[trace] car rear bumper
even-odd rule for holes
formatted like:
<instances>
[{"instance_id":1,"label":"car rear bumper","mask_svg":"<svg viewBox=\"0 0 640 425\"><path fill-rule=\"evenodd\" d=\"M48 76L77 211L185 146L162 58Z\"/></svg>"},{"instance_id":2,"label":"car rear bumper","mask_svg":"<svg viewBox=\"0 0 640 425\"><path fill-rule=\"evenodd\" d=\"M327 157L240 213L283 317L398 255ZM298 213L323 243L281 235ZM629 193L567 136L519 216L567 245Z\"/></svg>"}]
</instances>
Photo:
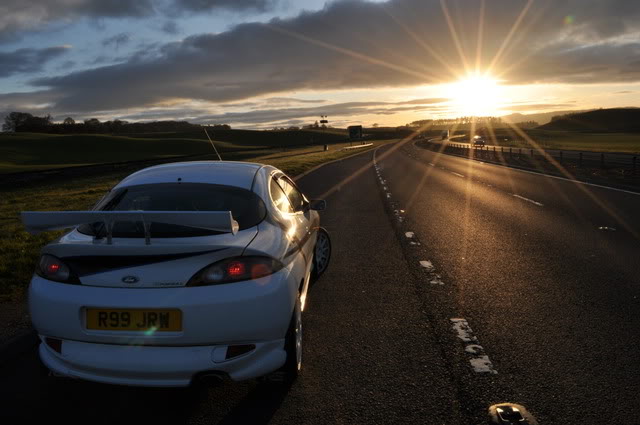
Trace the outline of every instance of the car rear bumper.
<instances>
[{"instance_id":1,"label":"car rear bumper","mask_svg":"<svg viewBox=\"0 0 640 425\"><path fill-rule=\"evenodd\" d=\"M223 285L181 288L138 289L97 287L56 283L34 275L29 290L29 304L32 322L39 334L66 340L125 346L210 346L233 341L270 341L284 337L290 321L298 291L299 282L286 268L277 273L254 280ZM88 308L101 309L169 309L181 311L182 325L180 331L170 332L152 331L90 330L86 322L86 312Z\"/></svg>"},{"instance_id":2,"label":"car rear bumper","mask_svg":"<svg viewBox=\"0 0 640 425\"><path fill-rule=\"evenodd\" d=\"M63 340L61 346L61 353L56 352L44 342L45 336L40 336L43 341L39 348L40 357L45 366L57 375L70 378L80 379L109 384L156 387L182 387L190 385L196 376L207 373L225 375L235 381L239 381L259 377L274 371L284 364L286 357L284 349L284 339L251 343L256 347L252 351L225 361L227 345L177 347L159 346L145 346L102 344Z\"/></svg>"}]
</instances>

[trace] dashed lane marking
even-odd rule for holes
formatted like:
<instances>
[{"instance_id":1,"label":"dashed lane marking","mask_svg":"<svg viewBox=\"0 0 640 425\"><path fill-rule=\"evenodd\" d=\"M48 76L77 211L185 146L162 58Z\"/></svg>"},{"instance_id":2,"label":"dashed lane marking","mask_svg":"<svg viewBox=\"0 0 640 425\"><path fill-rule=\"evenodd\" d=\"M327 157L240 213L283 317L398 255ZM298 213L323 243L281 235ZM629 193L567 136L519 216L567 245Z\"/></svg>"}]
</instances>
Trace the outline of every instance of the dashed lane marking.
<instances>
[{"instance_id":1,"label":"dashed lane marking","mask_svg":"<svg viewBox=\"0 0 640 425\"><path fill-rule=\"evenodd\" d=\"M456 176L463 178L465 177L464 175L454 172L451 171L450 173Z\"/></svg>"},{"instance_id":2,"label":"dashed lane marking","mask_svg":"<svg viewBox=\"0 0 640 425\"><path fill-rule=\"evenodd\" d=\"M545 205L543 204L533 200L516 194L512 194L512 196L525 201L531 203L540 207L542 207Z\"/></svg>"},{"instance_id":3,"label":"dashed lane marking","mask_svg":"<svg viewBox=\"0 0 640 425\"><path fill-rule=\"evenodd\" d=\"M421 266L422 267L428 270L433 270L434 268L434 267L431 261L427 260L423 260L419 262Z\"/></svg>"},{"instance_id":4,"label":"dashed lane marking","mask_svg":"<svg viewBox=\"0 0 640 425\"><path fill-rule=\"evenodd\" d=\"M489 357L485 352L483 347L479 343L478 338L474 335L473 331L466 320L461 318L453 318L449 320L451 321L453 330L456 332L458 338L465 343L465 352L473 357L468 360L473 370L478 373L498 374Z\"/></svg>"},{"instance_id":5,"label":"dashed lane marking","mask_svg":"<svg viewBox=\"0 0 640 425\"><path fill-rule=\"evenodd\" d=\"M414 238L415 235L414 232L405 232L405 236L410 239Z\"/></svg>"}]
</instances>

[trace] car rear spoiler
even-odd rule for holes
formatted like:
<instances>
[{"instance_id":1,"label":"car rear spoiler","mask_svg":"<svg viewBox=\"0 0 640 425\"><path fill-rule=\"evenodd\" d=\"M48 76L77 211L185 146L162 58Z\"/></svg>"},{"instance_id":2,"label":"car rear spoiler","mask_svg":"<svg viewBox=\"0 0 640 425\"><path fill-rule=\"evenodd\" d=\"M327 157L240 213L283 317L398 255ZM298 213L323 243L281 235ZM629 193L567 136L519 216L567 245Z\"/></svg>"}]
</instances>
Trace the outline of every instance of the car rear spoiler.
<instances>
[{"instance_id":1,"label":"car rear spoiler","mask_svg":"<svg viewBox=\"0 0 640 425\"><path fill-rule=\"evenodd\" d=\"M112 243L113 226L117 222L143 222L146 244L150 244L150 228L152 223L172 224L236 234L239 229L238 223L233 219L231 211L71 211L37 212L26 211L21 213L22 221L29 233L36 234L44 231L64 229L84 224L103 222L105 226L108 245Z\"/></svg>"}]
</instances>

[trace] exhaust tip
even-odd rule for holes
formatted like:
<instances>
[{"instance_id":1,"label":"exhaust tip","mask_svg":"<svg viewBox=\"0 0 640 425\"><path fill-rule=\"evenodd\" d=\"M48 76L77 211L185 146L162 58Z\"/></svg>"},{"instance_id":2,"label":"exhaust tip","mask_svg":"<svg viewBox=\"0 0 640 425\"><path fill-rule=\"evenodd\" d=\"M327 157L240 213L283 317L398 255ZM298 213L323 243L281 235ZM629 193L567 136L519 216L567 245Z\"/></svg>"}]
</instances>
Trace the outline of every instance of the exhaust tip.
<instances>
[{"instance_id":1,"label":"exhaust tip","mask_svg":"<svg viewBox=\"0 0 640 425\"><path fill-rule=\"evenodd\" d=\"M202 385L211 386L218 386L224 383L227 377L225 373L216 371L210 372L204 372L199 374L195 377L194 382Z\"/></svg>"}]
</instances>

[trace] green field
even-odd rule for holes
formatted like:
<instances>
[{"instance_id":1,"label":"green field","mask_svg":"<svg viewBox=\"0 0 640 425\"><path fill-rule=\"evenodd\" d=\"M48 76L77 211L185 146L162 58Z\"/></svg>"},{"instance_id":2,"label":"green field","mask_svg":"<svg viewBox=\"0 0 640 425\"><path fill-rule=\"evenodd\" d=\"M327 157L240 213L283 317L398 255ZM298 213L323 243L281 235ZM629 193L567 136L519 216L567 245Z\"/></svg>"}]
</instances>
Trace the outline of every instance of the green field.
<instances>
[{"instance_id":1,"label":"green field","mask_svg":"<svg viewBox=\"0 0 640 425\"><path fill-rule=\"evenodd\" d=\"M581 133L566 131L533 130L526 130L529 137L543 148L549 149L572 150L586 151L640 153L640 133Z\"/></svg>"},{"instance_id":2,"label":"green field","mask_svg":"<svg viewBox=\"0 0 640 425\"><path fill-rule=\"evenodd\" d=\"M19 219L20 211L73 210L85 210L90 208L107 190L132 171L107 173L98 176L74 177L63 182L58 180L12 188L0 192L0 268L0 301L24 301L24 295L42 246L62 233L60 232L48 232L35 236L28 234L24 229ZM290 150L286 152L277 151L249 160L276 166L291 175L296 175L324 162L349 156L361 152L361 150L340 150L350 144L331 145L329 152L325 152L318 146ZM380 141L373 145L377 146L388 141Z\"/></svg>"},{"instance_id":3,"label":"green field","mask_svg":"<svg viewBox=\"0 0 640 425\"><path fill-rule=\"evenodd\" d=\"M207 154L214 152L203 131L190 133L154 133L123 136L93 134L63 135L32 133L0 133L0 174L7 173L103 163L108 163ZM336 132L304 131L269 131L227 130L212 132L212 137L218 150L222 153L270 148L290 148L313 144L338 142L346 137L344 133Z\"/></svg>"},{"instance_id":4,"label":"green field","mask_svg":"<svg viewBox=\"0 0 640 425\"><path fill-rule=\"evenodd\" d=\"M534 145L520 134L510 129L496 129L494 132L496 141L491 137L486 137L488 144L509 147L528 148L536 148L536 145L545 149L573 150L580 151L609 152L631 153L640 154L640 133L586 133L566 131L557 131L533 129L524 131L528 138L532 140ZM461 137L458 141L464 141Z\"/></svg>"}]
</instances>

